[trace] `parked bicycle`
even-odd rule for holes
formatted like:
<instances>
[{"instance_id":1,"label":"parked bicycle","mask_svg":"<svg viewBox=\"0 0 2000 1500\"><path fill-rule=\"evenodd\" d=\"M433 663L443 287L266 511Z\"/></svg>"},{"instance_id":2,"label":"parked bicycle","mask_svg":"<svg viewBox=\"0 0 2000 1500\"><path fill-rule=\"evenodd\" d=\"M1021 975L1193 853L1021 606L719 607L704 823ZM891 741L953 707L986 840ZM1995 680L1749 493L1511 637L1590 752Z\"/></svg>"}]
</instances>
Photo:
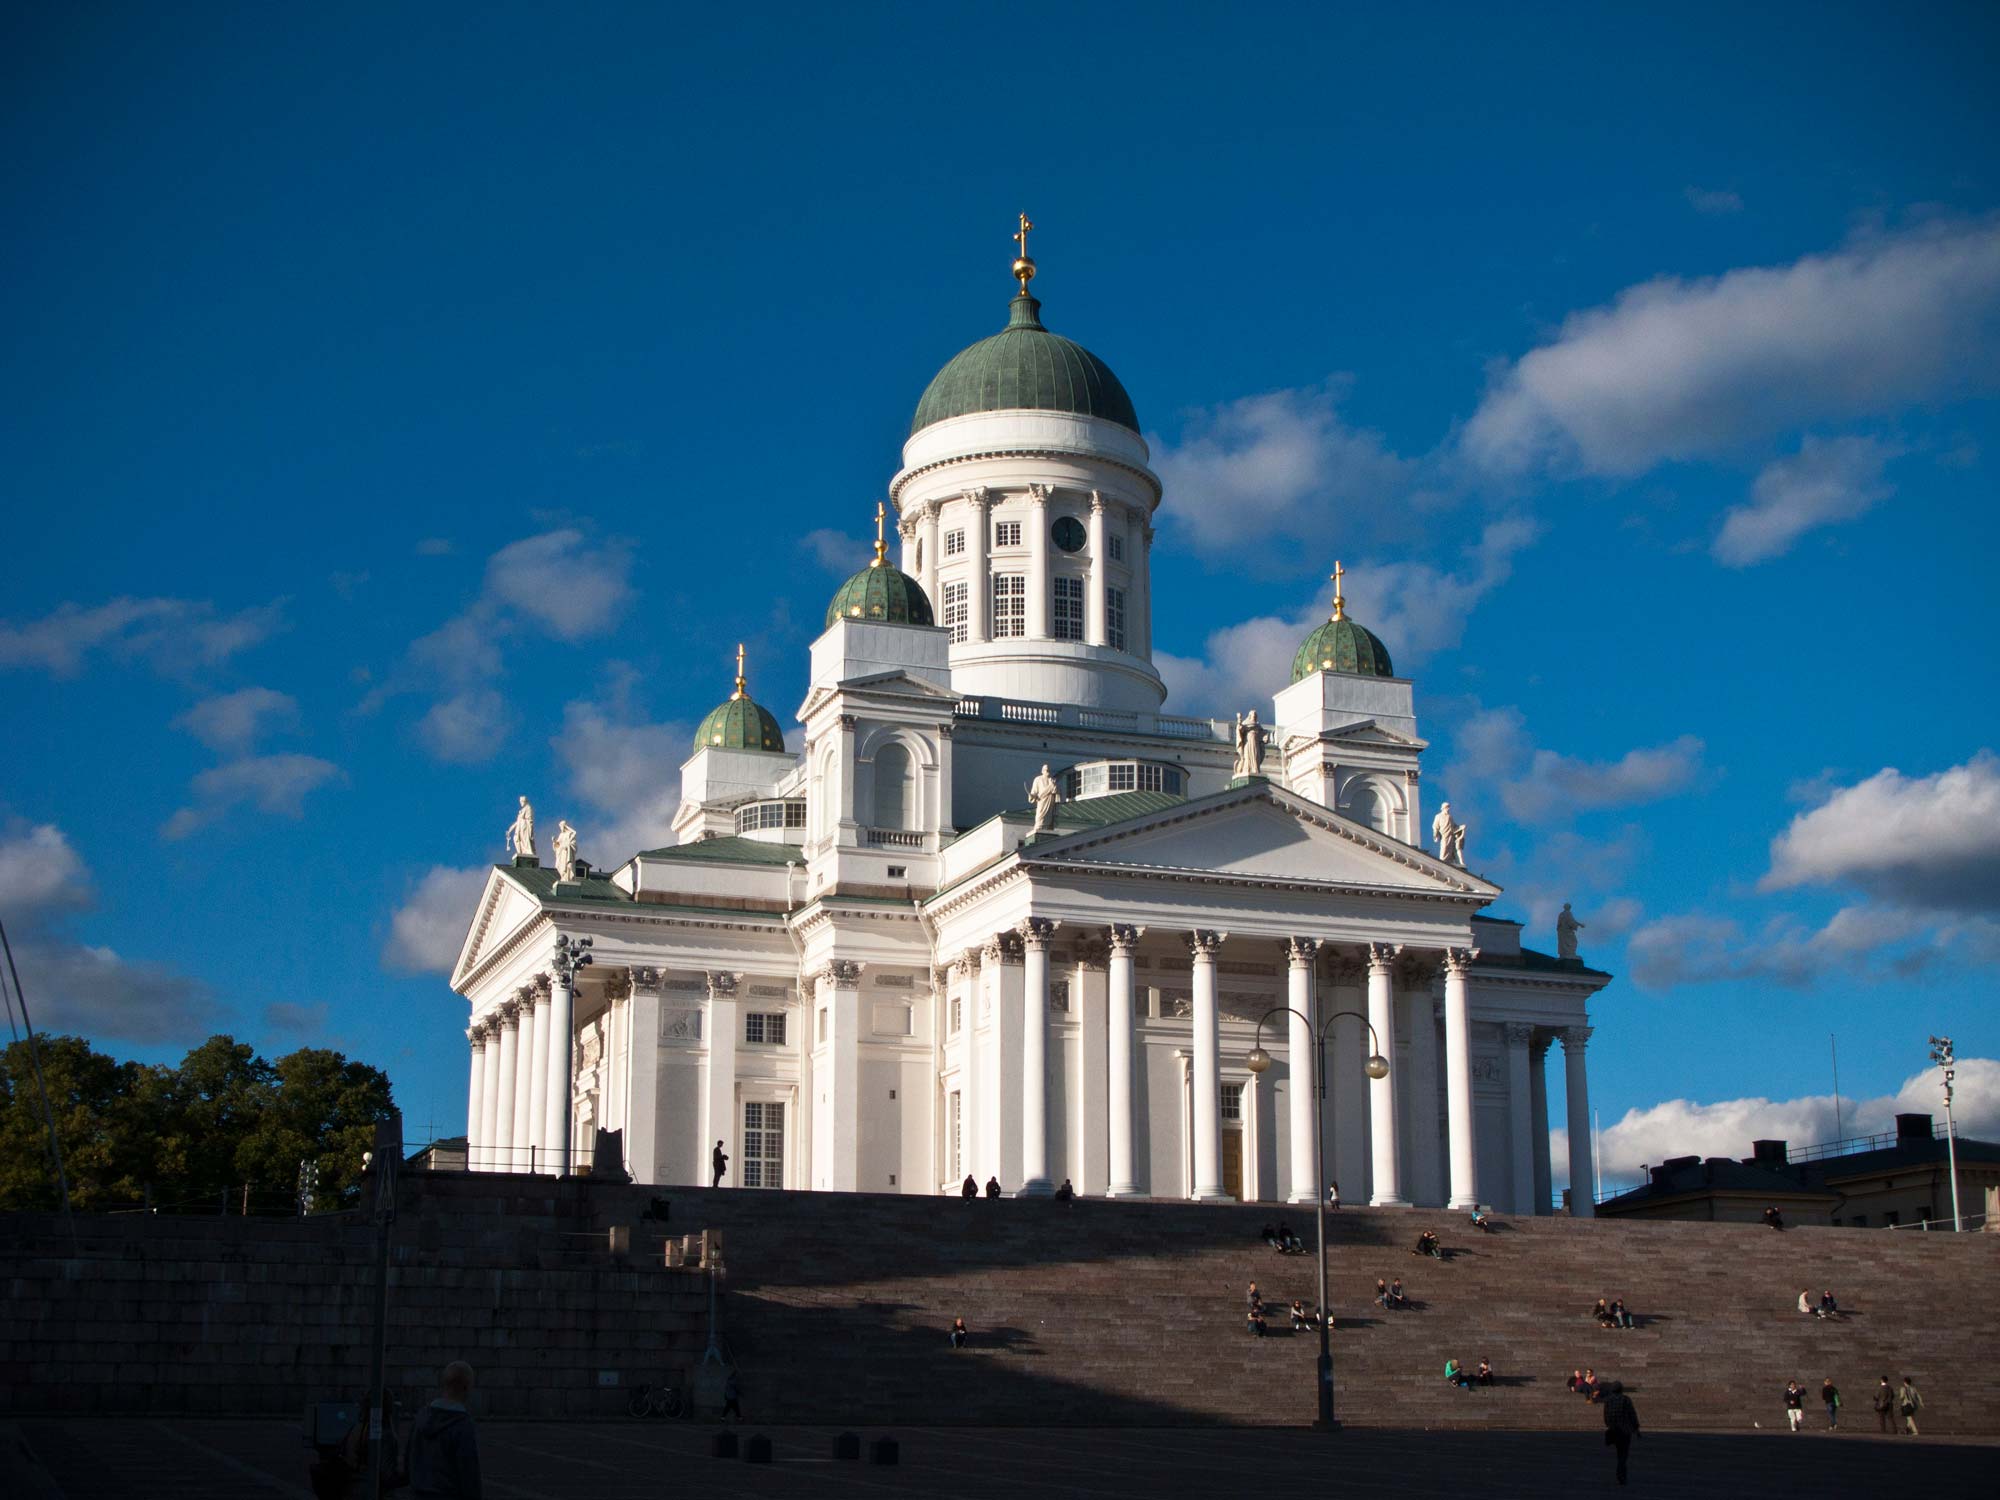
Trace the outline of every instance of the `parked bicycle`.
<instances>
[{"instance_id":1,"label":"parked bicycle","mask_svg":"<svg viewBox=\"0 0 2000 1500\"><path fill-rule=\"evenodd\" d=\"M686 1406L682 1393L672 1386L642 1384L635 1391L628 1404L629 1413L635 1417L655 1416L673 1418L684 1414Z\"/></svg>"}]
</instances>

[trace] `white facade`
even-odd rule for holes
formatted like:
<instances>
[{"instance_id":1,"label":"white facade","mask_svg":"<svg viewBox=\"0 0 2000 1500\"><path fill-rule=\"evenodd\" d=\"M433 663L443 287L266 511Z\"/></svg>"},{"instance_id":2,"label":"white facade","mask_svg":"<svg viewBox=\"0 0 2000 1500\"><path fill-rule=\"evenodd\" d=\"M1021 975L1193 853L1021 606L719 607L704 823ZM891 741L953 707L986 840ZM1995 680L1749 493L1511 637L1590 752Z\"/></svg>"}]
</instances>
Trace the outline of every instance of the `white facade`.
<instances>
[{"instance_id":1,"label":"white facade","mask_svg":"<svg viewBox=\"0 0 2000 1500\"><path fill-rule=\"evenodd\" d=\"M1549 1044L1560 1040L1566 1065L1552 1092L1567 1121L1578 1212L1588 1212L1587 1002L1610 976L1522 949L1517 925L1483 915L1499 888L1426 853L1410 682L1324 670L1273 689L1263 777L1237 777L1231 724L1168 715L1151 655L1150 542L1161 489L1138 433L1098 416L1008 409L951 417L913 435L893 483L904 570L924 587L938 625L840 618L813 644L801 755L704 746L686 763L676 844L567 881L528 859L493 870L451 981L472 1006L468 1136L475 1170L559 1171L593 1159L598 1132L617 1130L625 1164L641 1182L705 1184L720 1141L731 1186L936 1193L996 1177L1006 1192L1046 1193L1067 1177L1081 1194L1312 1201L1311 1036L1326 1029L1325 1171L1346 1200L1550 1211ZM1045 765L1065 789L1050 826L1037 835L1027 787ZM571 982L557 943L586 940L592 961ZM1372 1044L1391 1062L1383 1080L1362 1071ZM1261 1017L1269 1070L1249 1070Z\"/></svg>"}]
</instances>

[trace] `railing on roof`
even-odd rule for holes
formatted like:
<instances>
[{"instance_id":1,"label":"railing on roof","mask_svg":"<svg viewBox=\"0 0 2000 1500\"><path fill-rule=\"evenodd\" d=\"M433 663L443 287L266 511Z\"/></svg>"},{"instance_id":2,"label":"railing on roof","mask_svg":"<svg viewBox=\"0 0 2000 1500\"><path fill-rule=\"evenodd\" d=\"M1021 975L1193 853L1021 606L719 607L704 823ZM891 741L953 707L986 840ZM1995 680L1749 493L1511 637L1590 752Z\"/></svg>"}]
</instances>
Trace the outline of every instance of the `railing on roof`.
<instances>
[{"instance_id":1,"label":"railing on roof","mask_svg":"<svg viewBox=\"0 0 2000 1500\"><path fill-rule=\"evenodd\" d=\"M1891 1230L1916 1230L1950 1232L1955 1228L1951 1217L1938 1218L1930 1218L1907 1224L1891 1224L1883 1226ZM1983 1213L1960 1215L1959 1223L1966 1232L1981 1229L1988 1217Z\"/></svg>"},{"instance_id":2,"label":"railing on roof","mask_svg":"<svg viewBox=\"0 0 2000 1500\"><path fill-rule=\"evenodd\" d=\"M956 717L1077 728L1226 744L1231 740L1231 726L1221 721L1133 711L1099 709L986 696L965 696L958 701L954 710Z\"/></svg>"},{"instance_id":3,"label":"railing on roof","mask_svg":"<svg viewBox=\"0 0 2000 1500\"><path fill-rule=\"evenodd\" d=\"M1788 1163L1801 1163L1869 1151L1892 1148L1905 1139L1910 1139L1895 1130L1867 1136L1855 1137L1796 1148L1788 1148L1786 1158ZM1944 1139L1947 1130L1943 1124L1933 1121L1931 1132L1927 1139Z\"/></svg>"},{"instance_id":4,"label":"railing on roof","mask_svg":"<svg viewBox=\"0 0 2000 1500\"><path fill-rule=\"evenodd\" d=\"M902 847L921 849L925 847L927 836L922 832L876 828L867 828L866 841L870 847Z\"/></svg>"}]
</instances>

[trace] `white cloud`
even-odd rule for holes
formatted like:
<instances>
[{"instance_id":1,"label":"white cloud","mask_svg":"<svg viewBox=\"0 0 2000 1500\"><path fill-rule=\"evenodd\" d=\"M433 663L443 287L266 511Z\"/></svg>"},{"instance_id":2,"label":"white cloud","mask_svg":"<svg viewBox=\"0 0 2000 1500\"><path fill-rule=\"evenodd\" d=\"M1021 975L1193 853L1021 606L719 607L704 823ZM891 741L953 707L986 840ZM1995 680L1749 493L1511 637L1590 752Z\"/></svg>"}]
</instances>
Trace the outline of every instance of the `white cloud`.
<instances>
[{"instance_id":1,"label":"white cloud","mask_svg":"<svg viewBox=\"0 0 2000 1500\"><path fill-rule=\"evenodd\" d=\"M1742 198L1735 191L1723 189L1703 189L1690 185L1683 191L1688 203L1699 213L1706 215L1722 215L1740 212L1744 206Z\"/></svg>"},{"instance_id":2,"label":"white cloud","mask_svg":"<svg viewBox=\"0 0 2000 1500\"><path fill-rule=\"evenodd\" d=\"M162 828L162 837L171 840L184 838L237 808L249 805L265 813L296 819L303 815L303 798L314 789L341 778L339 767L320 758L299 754L282 754L240 759L199 773L192 781L193 803L176 811Z\"/></svg>"},{"instance_id":3,"label":"white cloud","mask_svg":"<svg viewBox=\"0 0 2000 1500\"><path fill-rule=\"evenodd\" d=\"M1781 1100L1753 1097L1704 1103L1675 1098L1643 1109L1633 1109L1599 1133L1604 1179L1609 1183L1642 1181L1643 1169L1677 1156L1745 1158L1757 1139L1780 1139L1795 1147L1894 1131L1897 1113L1926 1113L1942 1120L1941 1074L1935 1067L1911 1075L1895 1094L1862 1099L1842 1098L1837 1112L1832 1094ZM2000 1061L1968 1057L1956 1063L1954 1114L1962 1136L2000 1140Z\"/></svg>"},{"instance_id":4,"label":"white cloud","mask_svg":"<svg viewBox=\"0 0 2000 1500\"><path fill-rule=\"evenodd\" d=\"M1711 550L1717 561L1738 569L1784 554L1805 531L1856 519L1894 491L1883 479L1883 466L1901 450L1873 438L1853 436L1828 440L1806 436L1797 455L1770 463L1754 480L1750 504L1729 509Z\"/></svg>"},{"instance_id":5,"label":"white cloud","mask_svg":"<svg viewBox=\"0 0 2000 1500\"><path fill-rule=\"evenodd\" d=\"M630 677L622 675L604 700L574 700L565 707L562 733L552 741L568 772L572 789L591 811L574 814L570 819L579 831L579 853L600 868L611 869L642 850L673 844L672 821L681 799L680 765L693 753L693 726L682 721L648 722L636 713L629 699Z\"/></svg>"},{"instance_id":6,"label":"white cloud","mask_svg":"<svg viewBox=\"0 0 2000 1500\"><path fill-rule=\"evenodd\" d=\"M1665 277L1625 290L1609 305L1571 314L1553 340L1501 370L1461 435L1465 454L1488 471L1517 474L1542 465L1600 475L1635 475L1660 462L1713 456L1811 421L1879 414L1904 403L1990 385L1999 371L2000 222L1934 224L1898 234L1862 238L1840 250L1775 267L1739 269L1696 282Z\"/></svg>"},{"instance_id":7,"label":"white cloud","mask_svg":"<svg viewBox=\"0 0 2000 1500\"><path fill-rule=\"evenodd\" d=\"M1857 905L1843 908L1816 930L1790 914L1774 914L1752 932L1733 917L1696 913L1668 915L1640 925L1627 940L1626 955L1634 982L1644 989L1664 989L1683 984L1734 981L1770 982L1792 988L1806 988L1827 975L1867 976L1885 970L1907 979L1940 958L1944 944L1966 934L1956 929L1938 930L1922 916L1889 908Z\"/></svg>"},{"instance_id":8,"label":"white cloud","mask_svg":"<svg viewBox=\"0 0 2000 1500\"><path fill-rule=\"evenodd\" d=\"M1406 496L1416 482L1413 464L1391 452L1379 433L1348 426L1337 409L1348 382L1338 377L1322 387L1273 391L1191 413L1177 443L1152 438L1155 464L1172 503L1163 514L1167 524L1185 527L1198 542L1209 547L1246 547L1282 537L1370 534L1375 516Z\"/></svg>"},{"instance_id":9,"label":"white cloud","mask_svg":"<svg viewBox=\"0 0 2000 1500\"><path fill-rule=\"evenodd\" d=\"M323 1002L306 1003L279 1001L266 1004L262 1016L263 1023L267 1029L295 1040L317 1036L325 1031L329 1015L329 1007Z\"/></svg>"},{"instance_id":10,"label":"white cloud","mask_svg":"<svg viewBox=\"0 0 2000 1500\"><path fill-rule=\"evenodd\" d=\"M1851 787L1835 791L1823 804L1797 815L1771 846L1771 867L1761 886L1770 890L1816 885L1851 886L1898 906L1944 913L2000 913L2000 758L1983 749L1965 763L1931 775L1911 778L1890 767Z\"/></svg>"},{"instance_id":11,"label":"white cloud","mask_svg":"<svg viewBox=\"0 0 2000 1500\"><path fill-rule=\"evenodd\" d=\"M1562 823L1579 813L1649 804L1677 794L1694 784L1703 771L1704 743L1689 734L1657 746L1634 748L1612 761L1593 761L1533 746L1518 708L1478 709L1453 732L1456 757L1447 773L1461 806L1454 809L1461 815L1487 794L1496 795L1509 819L1528 826Z\"/></svg>"},{"instance_id":12,"label":"white cloud","mask_svg":"<svg viewBox=\"0 0 2000 1500\"><path fill-rule=\"evenodd\" d=\"M238 755L247 752L268 732L295 728L298 721L298 703L289 695L262 687L252 687L201 700L175 719L172 726L187 732L212 749Z\"/></svg>"},{"instance_id":13,"label":"white cloud","mask_svg":"<svg viewBox=\"0 0 2000 1500\"><path fill-rule=\"evenodd\" d=\"M396 972L450 974L474 916L474 911L491 867L460 868L434 865L418 880L406 900L392 915L390 932L381 956L384 966Z\"/></svg>"},{"instance_id":14,"label":"white cloud","mask_svg":"<svg viewBox=\"0 0 2000 1500\"><path fill-rule=\"evenodd\" d=\"M565 528L514 542L496 552L487 562L486 597L537 622L552 636L571 642L600 634L616 623L630 597L631 549L619 541L592 545L579 530Z\"/></svg>"},{"instance_id":15,"label":"white cloud","mask_svg":"<svg viewBox=\"0 0 2000 1500\"><path fill-rule=\"evenodd\" d=\"M489 759L502 747L514 718L501 694L490 689L476 687L435 702L417 723L418 738L436 759L451 764L479 764Z\"/></svg>"},{"instance_id":16,"label":"white cloud","mask_svg":"<svg viewBox=\"0 0 2000 1500\"><path fill-rule=\"evenodd\" d=\"M90 900L90 883L86 867L60 828L51 824L32 825L16 821L0 837L0 916L14 921L17 927L42 920L50 914L85 906Z\"/></svg>"},{"instance_id":17,"label":"white cloud","mask_svg":"<svg viewBox=\"0 0 2000 1500\"><path fill-rule=\"evenodd\" d=\"M1480 601L1511 576L1514 555L1534 541L1539 528L1524 518L1508 517L1489 522L1453 572L1420 562L1363 563L1347 571L1348 615L1384 640L1397 673L1407 675L1428 656L1460 643L1468 617ZM1156 650L1153 658L1170 690L1170 705L1176 712L1228 714L1264 700L1289 684L1292 659L1308 634L1329 615L1331 586L1322 589L1317 600L1291 617L1260 616L1210 633L1199 657L1183 657Z\"/></svg>"},{"instance_id":18,"label":"white cloud","mask_svg":"<svg viewBox=\"0 0 2000 1500\"><path fill-rule=\"evenodd\" d=\"M815 558L821 567L837 573L849 573L860 567L865 560L872 556L872 544L857 541L846 533L834 528L816 528L799 539L799 545Z\"/></svg>"},{"instance_id":19,"label":"white cloud","mask_svg":"<svg viewBox=\"0 0 2000 1500\"><path fill-rule=\"evenodd\" d=\"M136 598L122 596L88 609L68 602L42 618L17 624L0 622L0 667L35 667L58 677L76 676L94 653L102 652L120 660L139 660L165 675L180 676L200 668L217 666L284 628L282 601L219 616L209 602L172 598Z\"/></svg>"}]
</instances>

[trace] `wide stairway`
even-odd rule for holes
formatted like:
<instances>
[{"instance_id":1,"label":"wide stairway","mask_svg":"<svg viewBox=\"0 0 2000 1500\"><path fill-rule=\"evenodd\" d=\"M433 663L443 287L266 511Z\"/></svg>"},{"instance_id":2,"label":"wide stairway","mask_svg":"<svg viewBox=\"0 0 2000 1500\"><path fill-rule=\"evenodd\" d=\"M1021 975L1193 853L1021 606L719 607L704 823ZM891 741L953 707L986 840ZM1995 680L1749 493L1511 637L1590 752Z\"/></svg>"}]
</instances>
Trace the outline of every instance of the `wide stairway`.
<instances>
[{"instance_id":1,"label":"wide stairway","mask_svg":"<svg viewBox=\"0 0 2000 1500\"><path fill-rule=\"evenodd\" d=\"M596 1223L630 1222L654 1191L671 1197L674 1234L717 1228L725 1235L722 1328L754 1420L914 1424L1303 1423L1313 1419L1316 1334L1291 1334L1285 1312L1292 1298L1315 1302L1312 1254L1280 1256L1259 1241L1260 1226L1283 1217L1311 1248L1311 1211L1140 1201L961 1200L898 1195L593 1188L588 1196ZM1328 1217L1334 1368L1339 1420L1356 1425L1556 1428L1598 1426L1600 1416L1564 1387L1574 1367L1624 1381L1648 1426L1733 1430L1783 1425L1782 1387L1794 1376L1809 1388L1808 1423L1824 1426L1818 1384L1830 1374L1844 1394L1843 1426L1874 1428L1870 1397L1879 1375L1916 1377L1926 1432L2000 1432L2000 1363L1994 1359L2000 1291L2000 1236L1649 1222L1511 1220L1485 1235L1445 1211L1344 1209ZM1463 1393L1441 1379L1446 1358L1493 1361L1500 1384ZM1586 1315L1597 1296L1622 1297L1641 1323L1635 1331L1603 1331ZM1846 1316L1824 1323L1795 1311L1800 1290L1834 1289ZM1373 1304L1374 1280L1401 1276L1414 1309L1388 1313ZM1254 1277L1269 1307L1269 1337L1245 1333L1246 1290ZM1420 1228L1437 1230L1449 1257L1442 1263L1410 1253ZM957 1315L974 1331L968 1350L950 1351L945 1330Z\"/></svg>"}]
</instances>

